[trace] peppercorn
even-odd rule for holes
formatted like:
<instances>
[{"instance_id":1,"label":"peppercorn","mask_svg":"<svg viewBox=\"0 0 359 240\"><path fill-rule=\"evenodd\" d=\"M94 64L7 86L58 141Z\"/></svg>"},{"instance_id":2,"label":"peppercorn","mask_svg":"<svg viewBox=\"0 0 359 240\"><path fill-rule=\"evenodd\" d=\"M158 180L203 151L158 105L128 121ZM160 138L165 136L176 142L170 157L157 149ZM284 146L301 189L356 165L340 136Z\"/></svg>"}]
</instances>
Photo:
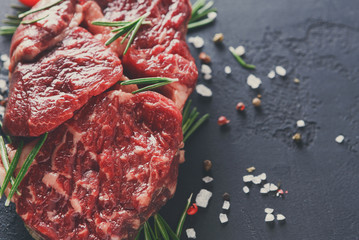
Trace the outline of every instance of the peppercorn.
<instances>
[{"instance_id":1,"label":"peppercorn","mask_svg":"<svg viewBox=\"0 0 359 240\"><path fill-rule=\"evenodd\" d=\"M245 109L245 104L243 102L239 102L238 104L237 102L236 109L239 111L244 111Z\"/></svg>"},{"instance_id":2,"label":"peppercorn","mask_svg":"<svg viewBox=\"0 0 359 240\"><path fill-rule=\"evenodd\" d=\"M250 167L246 169L248 173L249 172L250 173L254 171L255 169L255 167L251 166L253 167Z\"/></svg>"},{"instance_id":3,"label":"peppercorn","mask_svg":"<svg viewBox=\"0 0 359 240\"><path fill-rule=\"evenodd\" d=\"M252 104L256 107L260 107L261 105L261 100L260 99L256 97L256 99L255 97L252 101Z\"/></svg>"},{"instance_id":4,"label":"peppercorn","mask_svg":"<svg viewBox=\"0 0 359 240\"><path fill-rule=\"evenodd\" d=\"M262 98L262 96L263 95L259 94L258 93L257 98Z\"/></svg>"},{"instance_id":5,"label":"peppercorn","mask_svg":"<svg viewBox=\"0 0 359 240\"><path fill-rule=\"evenodd\" d=\"M195 215L196 214L198 210L198 207L195 202L194 204L193 202L192 206L189 207L187 211L187 214L190 215Z\"/></svg>"},{"instance_id":6,"label":"peppercorn","mask_svg":"<svg viewBox=\"0 0 359 240\"><path fill-rule=\"evenodd\" d=\"M217 44L220 43L222 43L224 39L224 37L223 33L216 33L213 38L213 42Z\"/></svg>"},{"instance_id":7,"label":"peppercorn","mask_svg":"<svg viewBox=\"0 0 359 240\"><path fill-rule=\"evenodd\" d=\"M221 116L219 117L217 122L219 126L227 125L230 121L231 120L228 120L225 116Z\"/></svg>"},{"instance_id":8,"label":"peppercorn","mask_svg":"<svg viewBox=\"0 0 359 240\"><path fill-rule=\"evenodd\" d=\"M211 59L209 55L204 52L202 52L199 54L199 58L203 63L208 64L211 62Z\"/></svg>"},{"instance_id":9,"label":"peppercorn","mask_svg":"<svg viewBox=\"0 0 359 240\"><path fill-rule=\"evenodd\" d=\"M224 199L222 200L229 201L230 199L230 194L226 192L225 192L222 197Z\"/></svg>"},{"instance_id":10,"label":"peppercorn","mask_svg":"<svg viewBox=\"0 0 359 240\"><path fill-rule=\"evenodd\" d=\"M301 82L300 81L298 78L296 78L293 80L295 84L296 82L297 84Z\"/></svg>"},{"instance_id":11,"label":"peppercorn","mask_svg":"<svg viewBox=\"0 0 359 240\"><path fill-rule=\"evenodd\" d=\"M301 141L301 134L299 133L295 133L292 138L293 140L297 142Z\"/></svg>"},{"instance_id":12,"label":"peppercorn","mask_svg":"<svg viewBox=\"0 0 359 240\"><path fill-rule=\"evenodd\" d=\"M209 171L211 170L212 166L212 162L209 160L205 160L203 163L204 170L208 172Z\"/></svg>"}]
</instances>

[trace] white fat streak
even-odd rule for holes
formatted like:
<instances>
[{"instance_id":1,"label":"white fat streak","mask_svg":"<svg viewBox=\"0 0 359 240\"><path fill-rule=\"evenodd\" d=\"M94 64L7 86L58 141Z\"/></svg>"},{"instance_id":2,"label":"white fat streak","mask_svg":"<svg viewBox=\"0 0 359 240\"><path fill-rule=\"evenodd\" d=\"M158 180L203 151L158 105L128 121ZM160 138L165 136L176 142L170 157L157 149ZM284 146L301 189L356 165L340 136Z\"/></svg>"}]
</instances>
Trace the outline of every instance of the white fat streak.
<instances>
[{"instance_id":1,"label":"white fat streak","mask_svg":"<svg viewBox=\"0 0 359 240\"><path fill-rule=\"evenodd\" d=\"M76 197L72 197L70 201L71 205L75 211L76 212L81 213L82 211L81 205L79 201Z\"/></svg>"},{"instance_id":2,"label":"white fat streak","mask_svg":"<svg viewBox=\"0 0 359 240\"><path fill-rule=\"evenodd\" d=\"M56 191L57 192L63 196L67 199L69 197L65 190L58 184L57 180L59 176L59 174L58 173L50 172L51 173L46 173L42 179L42 181L46 186L54 188Z\"/></svg>"}]
</instances>

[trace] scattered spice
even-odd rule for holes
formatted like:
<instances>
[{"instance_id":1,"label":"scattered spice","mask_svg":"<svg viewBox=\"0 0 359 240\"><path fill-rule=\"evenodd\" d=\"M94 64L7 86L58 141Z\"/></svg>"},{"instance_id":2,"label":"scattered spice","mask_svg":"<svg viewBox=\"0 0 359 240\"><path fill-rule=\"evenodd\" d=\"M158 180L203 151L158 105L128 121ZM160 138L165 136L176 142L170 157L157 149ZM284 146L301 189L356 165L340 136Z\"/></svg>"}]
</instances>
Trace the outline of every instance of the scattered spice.
<instances>
[{"instance_id":1,"label":"scattered spice","mask_svg":"<svg viewBox=\"0 0 359 240\"><path fill-rule=\"evenodd\" d=\"M283 221L287 218L285 216L281 214L277 214L277 216L276 216L278 221Z\"/></svg>"},{"instance_id":2,"label":"scattered spice","mask_svg":"<svg viewBox=\"0 0 359 240\"><path fill-rule=\"evenodd\" d=\"M261 100L260 99L256 97L256 99L255 97L252 101L253 106L254 104L254 107L260 107L261 105Z\"/></svg>"},{"instance_id":3,"label":"scattered spice","mask_svg":"<svg viewBox=\"0 0 359 240\"><path fill-rule=\"evenodd\" d=\"M227 214L221 213L219 215L220 222L223 224L228 222L228 219Z\"/></svg>"},{"instance_id":4,"label":"scattered spice","mask_svg":"<svg viewBox=\"0 0 359 240\"><path fill-rule=\"evenodd\" d=\"M208 64L211 62L211 57L207 54L205 52L201 52L199 55L199 58L203 63Z\"/></svg>"},{"instance_id":5,"label":"scattered spice","mask_svg":"<svg viewBox=\"0 0 359 240\"><path fill-rule=\"evenodd\" d=\"M298 120L297 123L297 127L301 128L304 127L305 127L305 123L304 120Z\"/></svg>"},{"instance_id":6,"label":"scattered spice","mask_svg":"<svg viewBox=\"0 0 359 240\"><path fill-rule=\"evenodd\" d=\"M203 178L202 179L204 183L209 183L213 181L215 179L211 178L213 177L207 176Z\"/></svg>"},{"instance_id":7,"label":"scattered spice","mask_svg":"<svg viewBox=\"0 0 359 240\"><path fill-rule=\"evenodd\" d=\"M269 213L270 214L266 214L265 221L265 222L270 223L268 222L273 222L275 218L273 214Z\"/></svg>"},{"instance_id":8,"label":"scattered spice","mask_svg":"<svg viewBox=\"0 0 359 240\"><path fill-rule=\"evenodd\" d=\"M203 164L204 170L208 172L209 171L211 170L212 166L212 162L209 160L204 160Z\"/></svg>"},{"instance_id":9,"label":"scattered spice","mask_svg":"<svg viewBox=\"0 0 359 240\"><path fill-rule=\"evenodd\" d=\"M224 69L224 70L227 75L231 74L232 71L230 66L226 66Z\"/></svg>"},{"instance_id":10,"label":"scattered spice","mask_svg":"<svg viewBox=\"0 0 359 240\"><path fill-rule=\"evenodd\" d=\"M219 117L217 122L219 126L227 125L230 121L231 120L228 120L225 116L221 116Z\"/></svg>"},{"instance_id":11,"label":"scattered spice","mask_svg":"<svg viewBox=\"0 0 359 240\"><path fill-rule=\"evenodd\" d=\"M206 208L208 205L208 203L210 199L212 196L212 192L209 191L205 189L201 189L199 193L197 194L196 199L195 201L198 207Z\"/></svg>"},{"instance_id":12,"label":"scattered spice","mask_svg":"<svg viewBox=\"0 0 359 240\"><path fill-rule=\"evenodd\" d=\"M257 98L262 98L262 95L261 94L257 94Z\"/></svg>"},{"instance_id":13,"label":"scattered spice","mask_svg":"<svg viewBox=\"0 0 359 240\"><path fill-rule=\"evenodd\" d=\"M239 56L243 56L245 53L246 52L244 47L242 46L238 46L238 47L234 49L235 54L237 54Z\"/></svg>"},{"instance_id":14,"label":"scattered spice","mask_svg":"<svg viewBox=\"0 0 359 240\"><path fill-rule=\"evenodd\" d=\"M275 70L278 75L282 77L286 76L286 69L285 69L281 66L276 66Z\"/></svg>"},{"instance_id":15,"label":"scattered spice","mask_svg":"<svg viewBox=\"0 0 359 240\"><path fill-rule=\"evenodd\" d=\"M222 209L227 210L229 210L230 206L230 202L226 200L223 202L223 204Z\"/></svg>"},{"instance_id":16,"label":"scattered spice","mask_svg":"<svg viewBox=\"0 0 359 240\"><path fill-rule=\"evenodd\" d=\"M189 215L195 215L198 211L198 205L197 207L196 203L194 203L188 208L187 213Z\"/></svg>"},{"instance_id":17,"label":"scattered spice","mask_svg":"<svg viewBox=\"0 0 359 240\"><path fill-rule=\"evenodd\" d=\"M188 38L188 42L193 44L195 48L200 49L198 48L202 48L204 46L204 42L203 38L199 36L194 36L196 37L190 37Z\"/></svg>"},{"instance_id":18,"label":"scattered spice","mask_svg":"<svg viewBox=\"0 0 359 240\"><path fill-rule=\"evenodd\" d=\"M336 137L335 140L336 142L340 144L343 143L344 139L344 136L342 135L340 135Z\"/></svg>"},{"instance_id":19,"label":"scattered spice","mask_svg":"<svg viewBox=\"0 0 359 240\"><path fill-rule=\"evenodd\" d=\"M262 181L260 177L256 176L254 178L253 176L252 182L257 185L261 183L261 181Z\"/></svg>"},{"instance_id":20,"label":"scattered spice","mask_svg":"<svg viewBox=\"0 0 359 240\"><path fill-rule=\"evenodd\" d=\"M247 83L252 89L256 89L259 88L259 87L262 83L261 79L252 74L250 74L247 78Z\"/></svg>"},{"instance_id":21,"label":"scattered spice","mask_svg":"<svg viewBox=\"0 0 359 240\"><path fill-rule=\"evenodd\" d=\"M299 142L301 141L301 134L299 133L295 133L292 138L294 141Z\"/></svg>"},{"instance_id":22,"label":"scattered spice","mask_svg":"<svg viewBox=\"0 0 359 240\"><path fill-rule=\"evenodd\" d=\"M244 176L243 177L243 182L247 183L252 181L254 177L253 175L246 175Z\"/></svg>"},{"instance_id":23,"label":"scattered spice","mask_svg":"<svg viewBox=\"0 0 359 240\"><path fill-rule=\"evenodd\" d=\"M255 167L253 166L251 167L250 167L245 170L248 170L246 171L250 173L254 171L255 171Z\"/></svg>"},{"instance_id":24,"label":"scattered spice","mask_svg":"<svg viewBox=\"0 0 359 240\"><path fill-rule=\"evenodd\" d=\"M186 234L188 239L196 239L196 233L194 229L195 228L188 228L190 229L186 229Z\"/></svg>"},{"instance_id":25,"label":"scattered spice","mask_svg":"<svg viewBox=\"0 0 359 240\"><path fill-rule=\"evenodd\" d=\"M243 187L243 192L246 194L248 194L250 190L248 190L250 189L246 186Z\"/></svg>"},{"instance_id":26,"label":"scattered spice","mask_svg":"<svg viewBox=\"0 0 359 240\"><path fill-rule=\"evenodd\" d=\"M213 42L217 44L222 43L224 39L224 37L223 33L216 33L213 38Z\"/></svg>"},{"instance_id":27,"label":"scattered spice","mask_svg":"<svg viewBox=\"0 0 359 240\"><path fill-rule=\"evenodd\" d=\"M222 200L229 201L230 199L230 194L226 192L225 192L222 197L224 199Z\"/></svg>"},{"instance_id":28,"label":"scattered spice","mask_svg":"<svg viewBox=\"0 0 359 240\"><path fill-rule=\"evenodd\" d=\"M275 77L275 73L272 69L268 74L267 76L269 79L273 79Z\"/></svg>"},{"instance_id":29,"label":"scattered spice","mask_svg":"<svg viewBox=\"0 0 359 240\"><path fill-rule=\"evenodd\" d=\"M237 102L236 109L239 111L244 111L245 109L245 104L243 102L239 102L238 104Z\"/></svg>"},{"instance_id":30,"label":"scattered spice","mask_svg":"<svg viewBox=\"0 0 359 240\"><path fill-rule=\"evenodd\" d=\"M212 96L212 92L211 89L210 89L204 85L202 84L198 84L195 89L196 89L196 92L203 97L210 97Z\"/></svg>"}]
</instances>

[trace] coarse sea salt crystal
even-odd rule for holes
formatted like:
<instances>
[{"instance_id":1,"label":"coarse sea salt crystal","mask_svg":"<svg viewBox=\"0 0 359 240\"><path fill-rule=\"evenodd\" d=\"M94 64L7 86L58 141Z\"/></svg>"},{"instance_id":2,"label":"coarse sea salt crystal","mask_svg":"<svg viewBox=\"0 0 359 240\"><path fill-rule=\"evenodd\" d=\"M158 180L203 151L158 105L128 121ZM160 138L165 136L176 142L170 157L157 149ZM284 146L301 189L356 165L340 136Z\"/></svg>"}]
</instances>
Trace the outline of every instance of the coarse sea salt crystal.
<instances>
[{"instance_id":1,"label":"coarse sea salt crystal","mask_svg":"<svg viewBox=\"0 0 359 240\"><path fill-rule=\"evenodd\" d=\"M257 176L255 176L254 178L253 176L252 182L257 185L261 183L261 178Z\"/></svg>"},{"instance_id":2,"label":"coarse sea salt crystal","mask_svg":"<svg viewBox=\"0 0 359 240\"><path fill-rule=\"evenodd\" d=\"M1 94L0 96L0 100L4 100L4 98Z\"/></svg>"},{"instance_id":3,"label":"coarse sea salt crystal","mask_svg":"<svg viewBox=\"0 0 359 240\"><path fill-rule=\"evenodd\" d=\"M9 56L6 54L1 54L0 58L1 60L1 61L5 62L5 61L9 60Z\"/></svg>"},{"instance_id":4,"label":"coarse sea salt crystal","mask_svg":"<svg viewBox=\"0 0 359 240\"><path fill-rule=\"evenodd\" d=\"M266 173L263 173L257 176L263 181L266 180L267 176Z\"/></svg>"},{"instance_id":5,"label":"coarse sea salt crystal","mask_svg":"<svg viewBox=\"0 0 359 240\"><path fill-rule=\"evenodd\" d=\"M277 214L276 216L278 221L283 221L287 218L285 216L281 214Z\"/></svg>"},{"instance_id":6,"label":"coarse sea salt crystal","mask_svg":"<svg viewBox=\"0 0 359 240\"><path fill-rule=\"evenodd\" d=\"M226 66L224 69L225 73L227 74L231 74L231 67L230 66Z\"/></svg>"},{"instance_id":7,"label":"coarse sea salt crystal","mask_svg":"<svg viewBox=\"0 0 359 240\"><path fill-rule=\"evenodd\" d=\"M270 184L269 190L272 191L277 191L278 189L278 187L274 184Z\"/></svg>"},{"instance_id":8,"label":"coarse sea salt crystal","mask_svg":"<svg viewBox=\"0 0 359 240\"><path fill-rule=\"evenodd\" d=\"M300 127L305 127L305 124L304 120L298 120L297 123L297 127L302 128Z\"/></svg>"},{"instance_id":9,"label":"coarse sea salt crystal","mask_svg":"<svg viewBox=\"0 0 359 240\"><path fill-rule=\"evenodd\" d=\"M5 112L5 107L0 105L0 115L3 116L4 116Z\"/></svg>"},{"instance_id":10,"label":"coarse sea salt crystal","mask_svg":"<svg viewBox=\"0 0 359 240\"><path fill-rule=\"evenodd\" d=\"M0 91L3 92L7 91L8 89L7 85L5 80L0 79Z\"/></svg>"},{"instance_id":11,"label":"coarse sea salt crystal","mask_svg":"<svg viewBox=\"0 0 359 240\"><path fill-rule=\"evenodd\" d=\"M210 199L212 196L212 192L209 191L205 189L201 189L199 193L197 194L196 199L197 200L195 200L198 207L206 208L208 205L208 203Z\"/></svg>"},{"instance_id":12,"label":"coarse sea salt crystal","mask_svg":"<svg viewBox=\"0 0 359 240\"><path fill-rule=\"evenodd\" d=\"M214 19L217 17L217 13L215 12L211 12L207 14L207 16L208 18L213 20Z\"/></svg>"},{"instance_id":13,"label":"coarse sea salt crystal","mask_svg":"<svg viewBox=\"0 0 359 240\"><path fill-rule=\"evenodd\" d=\"M266 214L265 221L266 222L273 222L275 218L273 214Z\"/></svg>"},{"instance_id":14,"label":"coarse sea salt crystal","mask_svg":"<svg viewBox=\"0 0 359 240\"><path fill-rule=\"evenodd\" d=\"M204 97L210 97L212 96L212 92L209 88L202 84L198 84L196 87L196 92L200 95Z\"/></svg>"},{"instance_id":15,"label":"coarse sea salt crystal","mask_svg":"<svg viewBox=\"0 0 359 240\"><path fill-rule=\"evenodd\" d=\"M267 76L269 79L273 79L275 77L275 73L272 69L268 74Z\"/></svg>"},{"instance_id":16,"label":"coarse sea salt crystal","mask_svg":"<svg viewBox=\"0 0 359 240\"><path fill-rule=\"evenodd\" d=\"M230 208L230 202L228 201L224 201L223 204L222 209L227 210Z\"/></svg>"},{"instance_id":17,"label":"coarse sea salt crystal","mask_svg":"<svg viewBox=\"0 0 359 240\"><path fill-rule=\"evenodd\" d=\"M246 175L244 176L243 177L243 182L247 183L252 181L254 176L252 175Z\"/></svg>"},{"instance_id":18,"label":"coarse sea salt crystal","mask_svg":"<svg viewBox=\"0 0 359 240\"><path fill-rule=\"evenodd\" d=\"M342 135L338 135L335 139L336 142L340 144L344 141L344 136Z\"/></svg>"},{"instance_id":19,"label":"coarse sea salt crystal","mask_svg":"<svg viewBox=\"0 0 359 240\"><path fill-rule=\"evenodd\" d=\"M196 48L202 48L204 45L204 41L202 37L197 36L193 38L191 38L191 42L194 46Z\"/></svg>"},{"instance_id":20,"label":"coarse sea salt crystal","mask_svg":"<svg viewBox=\"0 0 359 240\"><path fill-rule=\"evenodd\" d=\"M263 185L263 188L268 189L269 191L271 183L267 183Z\"/></svg>"},{"instance_id":21,"label":"coarse sea salt crystal","mask_svg":"<svg viewBox=\"0 0 359 240\"><path fill-rule=\"evenodd\" d=\"M261 194L267 194L269 191L269 189L265 188L261 188L260 191Z\"/></svg>"},{"instance_id":22,"label":"coarse sea salt crystal","mask_svg":"<svg viewBox=\"0 0 359 240\"><path fill-rule=\"evenodd\" d=\"M249 189L249 188L246 186L243 187L243 192L247 194L247 192L248 194L250 190Z\"/></svg>"},{"instance_id":23,"label":"coarse sea salt crystal","mask_svg":"<svg viewBox=\"0 0 359 240\"><path fill-rule=\"evenodd\" d=\"M234 49L235 54L239 56L243 56L245 53L246 52L244 46L238 46L238 47Z\"/></svg>"},{"instance_id":24,"label":"coarse sea salt crystal","mask_svg":"<svg viewBox=\"0 0 359 240\"><path fill-rule=\"evenodd\" d=\"M268 214L272 214L274 211L274 209L272 208L266 208L265 207L264 212Z\"/></svg>"},{"instance_id":25,"label":"coarse sea salt crystal","mask_svg":"<svg viewBox=\"0 0 359 240\"><path fill-rule=\"evenodd\" d=\"M260 86L262 82L260 78L258 78L252 74L250 74L247 78L247 83L252 89L256 89Z\"/></svg>"},{"instance_id":26,"label":"coarse sea salt crystal","mask_svg":"<svg viewBox=\"0 0 359 240\"><path fill-rule=\"evenodd\" d=\"M7 71L9 69L10 63L10 59L9 59L5 61L3 65L3 66Z\"/></svg>"},{"instance_id":27,"label":"coarse sea salt crystal","mask_svg":"<svg viewBox=\"0 0 359 240\"><path fill-rule=\"evenodd\" d=\"M209 176L207 176L201 179L204 181L202 182L209 183L213 181L213 178Z\"/></svg>"},{"instance_id":28,"label":"coarse sea salt crystal","mask_svg":"<svg viewBox=\"0 0 359 240\"><path fill-rule=\"evenodd\" d=\"M194 229L195 228L188 228L190 229L186 229L186 232L187 238L192 239L196 239L196 233Z\"/></svg>"},{"instance_id":29,"label":"coarse sea salt crystal","mask_svg":"<svg viewBox=\"0 0 359 240\"><path fill-rule=\"evenodd\" d=\"M220 212L219 217L220 221L222 224L228 222L228 219L227 214L221 213Z\"/></svg>"},{"instance_id":30,"label":"coarse sea salt crystal","mask_svg":"<svg viewBox=\"0 0 359 240\"><path fill-rule=\"evenodd\" d=\"M203 80L211 80L212 79L212 75L210 74L204 74L203 78L205 79Z\"/></svg>"},{"instance_id":31,"label":"coarse sea salt crystal","mask_svg":"<svg viewBox=\"0 0 359 240\"><path fill-rule=\"evenodd\" d=\"M284 77L286 74L286 69L285 69L281 66L276 66L275 70L278 75Z\"/></svg>"},{"instance_id":32,"label":"coarse sea salt crystal","mask_svg":"<svg viewBox=\"0 0 359 240\"><path fill-rule=\"evenodd\" d=\"M201 73L206 74L211 74L212 73L212 69L210 68L211 67L205 64L202 64L201 67Z\"/></svg>"}]
</instances>

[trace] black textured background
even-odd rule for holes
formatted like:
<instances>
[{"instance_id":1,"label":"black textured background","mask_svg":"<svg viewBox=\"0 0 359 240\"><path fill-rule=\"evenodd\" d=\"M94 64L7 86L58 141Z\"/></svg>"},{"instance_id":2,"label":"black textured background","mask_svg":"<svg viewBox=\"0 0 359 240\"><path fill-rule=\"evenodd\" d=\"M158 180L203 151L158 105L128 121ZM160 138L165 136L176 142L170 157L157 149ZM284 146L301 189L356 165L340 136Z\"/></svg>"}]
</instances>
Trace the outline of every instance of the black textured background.
<instances>
[{"instance_id":1,"label":"black textured background","mask_svg":"<svg viewBox=\"0 0 359 240\"><path fill-rule=\"evenodd\" d=\"M205 39L203 50L212 57L213 80L207 82L200 76L199 81L212 89L214 94L211 100L202 99L195 92L191 97L201 113L210 112L211 118L188 142L186 148L186 162L181 166L177 192L174 198L160 212L174 227L190 193L197 194L201 188L207 188L214 193L207 209L200 209L196 215L188 218L185 227L194 227L200 240L225 239L283 239L287 240L306 239L320 240L339 239L359 239L359 156L359 65L359 0L216 0L215 5L218 9L218 17L215 24L189 33L189 37L199 35ZM246 196L242 191L243 183L242 176L247 174L245 168L256 166L255 174L266 173L268 182L279 183L290 192L283 198L260 195L258 186L251 186L251 192ZM6 209L0 200L0 239L18 240L30 238L16 214L13 205ZM231 46L245 45L247 51L245 59L258 67L256 71L242 69L226 49ZM264 207L271 207L288 217L285 224L266 225ZM222 195L225 191L231 194L231 207L228 213L229 223L222 225L218 218L223 203ZM215 182L205 185L200 178L205 176L201 162L206 159L212 160L214 166L211 172ZM308 125L302 130L303 143L300 147L292 142L291 137L297 130L296 120L304 119ZM287 70L287 77L270 80L265 75L277 65L283 65ZM263 84L258 91L251 90L246 83L246 78L251 72L262 79ZM224 32L225 40L221 47L215 46L211 40L216 32ZM226 115L231 121L228 127L220 128L216 122L219 115ZM262 94L262 106L260 110L253 109L251 101L258 93ZM0 53L8 53L9 39L0 38ZM8 1L1 0L0 15L11 12ZM238 101L244 101L247 107L244 114L236 112L235 106ZM346 137L344 144L337 144L334 140L340 133ZM223 70L226 65L232 66L232 74L227 77ZM192 52L196 59L200 51L190 46ZM300 79L299 85L293 82L294 77Z\"/></svg>"}]
</instances>

